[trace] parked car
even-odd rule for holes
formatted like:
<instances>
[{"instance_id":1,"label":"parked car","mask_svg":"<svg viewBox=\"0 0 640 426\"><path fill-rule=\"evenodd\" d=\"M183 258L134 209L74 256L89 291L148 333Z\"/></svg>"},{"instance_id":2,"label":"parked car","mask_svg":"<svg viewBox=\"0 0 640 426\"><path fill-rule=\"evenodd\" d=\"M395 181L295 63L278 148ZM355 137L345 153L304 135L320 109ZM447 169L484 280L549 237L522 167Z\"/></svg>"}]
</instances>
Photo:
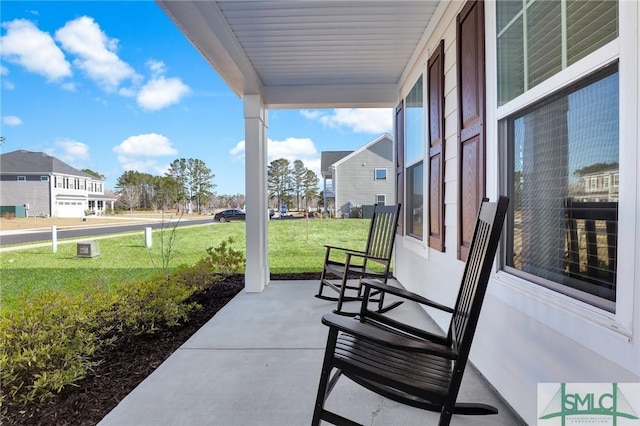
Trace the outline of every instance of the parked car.
<instances>
[{"instance_id":1,"label":"parked car","mask_svg":"<svg viewBox=\"0 0 640 426\"><path fill-rule=\"evenodd\" d=\"M229 210L224 210L215 214L214 217L214 221L225 222L235 220L245 220L245 212L241 210L237 209L227 209Z\"/></svg>"}]
</instances>

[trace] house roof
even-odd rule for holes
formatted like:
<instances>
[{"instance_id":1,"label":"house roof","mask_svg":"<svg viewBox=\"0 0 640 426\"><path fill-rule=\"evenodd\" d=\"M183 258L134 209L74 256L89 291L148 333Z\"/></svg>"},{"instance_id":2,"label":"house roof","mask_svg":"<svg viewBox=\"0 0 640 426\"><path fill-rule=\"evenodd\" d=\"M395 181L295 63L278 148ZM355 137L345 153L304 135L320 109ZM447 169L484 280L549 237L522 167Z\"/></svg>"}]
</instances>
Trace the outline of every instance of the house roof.
<instances>
[{"instance_id":1,"label":"house roof","mask_svg":"<svg viewBox=\"0 0 640 426\"><path fill-rule=\"evenodd\" d=\"M319 0L241 1L155 0L159 5L238 96L242 97L246 94L260 94L267 108L348 107L393 107L397 101L399 83L412 71L411 66L424 49L428 38L447 6L448 0L351 0L331 1Z\"/></svg>"},{"instance_id":2,"label":"house roof","mask_svg":"<svg viewBox=\"0 0 640 426\"><path fill-rule=\"evenodd\" d=\"M329 171L330 166L352 153L354 151L321 151L321 173L323 174L327 173L330 174Z\"/></svg>"},{"instance_id":3,"label":"house roof","mask_svg":"<svg viewBox=\"0 0 640 426\"><path fill-rule=\"evenodd\" d=\"M340 159L333 164L338 165L356 156L360 153L374 145L385 139L392 141L392 137L388 134L384 134L371 141L357 150L352 152L348 155Z\"/></svg>"},{"instance_id":4,"label":"house roof","mask_svg":"<svg viewBox=\"0 0 640 426\"><path fill-rule=\"evenodd\" d=\"M68 175L77 176L94 180L100 180L79 170L63 162L58 159L43 152L33 152L25 150L19 150L0 155L0 174L41 174L45 175L54 173Z\"/></svg>"}]
</instances>

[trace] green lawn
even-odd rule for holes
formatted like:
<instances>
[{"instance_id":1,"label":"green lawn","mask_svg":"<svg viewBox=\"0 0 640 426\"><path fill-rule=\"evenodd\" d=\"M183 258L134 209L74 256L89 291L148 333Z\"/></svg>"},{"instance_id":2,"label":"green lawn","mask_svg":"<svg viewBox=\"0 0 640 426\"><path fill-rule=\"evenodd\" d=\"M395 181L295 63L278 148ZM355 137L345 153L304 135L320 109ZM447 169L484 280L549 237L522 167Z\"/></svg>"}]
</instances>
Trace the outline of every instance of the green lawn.
<instances>
[{"instance_id":1,"label":"green lawn","mask_svg":"<svg viewBox=\"0 0 640 426\"><path fill-rule=\"evenodd\" d=\"M148 250L144 244L144 234L141 230L138 235L124 236L97 240L101 256L87 259L76 259L76 244L59 244L57 253L52 253L51 247L5 252L0 255L1 304L3 308L11 308L17 297L46 289L60 289L71 292L89 291L97 286L115 287L133 279L151 276L162 270L163 258L160 241L162 233L154 230L152 249ZM364 250L370 221L361 219L331 220L314 219L310 220L274 220L269 222L269 260L271 273L319 272L324 258L324 244L329 244ZM245 250L245 222L229 223L178 228L170 267L175 267L181 264L194 264L206 254L206 248L218 245L229 237L233 237L235 241L233 248ZM171 230L164 230L165 242L171 234Z\"/></svg>"}]
</instances>

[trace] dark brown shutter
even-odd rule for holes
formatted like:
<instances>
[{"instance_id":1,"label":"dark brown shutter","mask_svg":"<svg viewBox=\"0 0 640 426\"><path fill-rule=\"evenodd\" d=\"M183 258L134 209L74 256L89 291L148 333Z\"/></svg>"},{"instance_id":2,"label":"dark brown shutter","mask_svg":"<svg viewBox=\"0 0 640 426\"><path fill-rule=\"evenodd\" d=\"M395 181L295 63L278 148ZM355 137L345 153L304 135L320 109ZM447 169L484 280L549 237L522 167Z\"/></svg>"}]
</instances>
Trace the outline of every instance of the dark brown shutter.
<instances>
[{"instance_id":1,"label":"dark brown shutter","mask_svg":"<svg viewBox=\"0 0 640 426\"><path fill-rule=\"evenodd\" d=\"M457 18L457 59L458 129L459 188L458 209L458 259L465 261L472 236L475 221L480 203L485 193L485 75L484 42L484 3L480 1L468 1Z\"/></svg>"},{"instance_id":2,"label":"dark brown shutter","mask_svg":"<svg viewBox=\"0 0 640 426\"><path fill-rule=\"evenodd\" d=\"M429 182L429 204L428 208L429 220L429 246L435 250L444 251L444 153L445 149L444 112L444 39L440 43L428 62L429 130L429 139L430 143L429 152L430 169Z\"/></svg>"},{"instance_id":3,"label":"dark brown shutter","mask_svg":"<svg viewBox=\"0 0 640 426\"><path fill-rule=\"evenodd\" d=\"M401 205L397 227L397 233L400 235L404 235L404 146L405 142L404 137L404 113L403 102L402 100L395 110L395 131L396 153L396 202Z\"/></svg>"}]
</instances>

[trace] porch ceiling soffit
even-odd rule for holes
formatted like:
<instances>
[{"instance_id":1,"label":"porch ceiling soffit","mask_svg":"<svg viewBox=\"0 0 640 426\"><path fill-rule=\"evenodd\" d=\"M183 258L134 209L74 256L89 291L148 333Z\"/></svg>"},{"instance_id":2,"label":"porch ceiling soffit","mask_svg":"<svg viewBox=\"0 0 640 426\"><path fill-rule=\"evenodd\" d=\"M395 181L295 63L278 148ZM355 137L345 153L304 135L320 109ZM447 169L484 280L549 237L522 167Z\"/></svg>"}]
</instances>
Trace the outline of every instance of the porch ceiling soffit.
<instances>
[{"instance_id":1,"label":"porch ceiling soffit","mask_svg":"<svg viewBox=\"0 0 640 426\"><path fill-rule=\"evenodd\" d=\"M281 1L260 0L254 1L194 1L156 0L158 4L239 97L249 94L260 94L266 108L379 107L393 107L397 100L399 84L410 71L409 67L423 50L429 35L442 15L447 4L444 0L405 0Z\"/></svg>"}]
</instances>

